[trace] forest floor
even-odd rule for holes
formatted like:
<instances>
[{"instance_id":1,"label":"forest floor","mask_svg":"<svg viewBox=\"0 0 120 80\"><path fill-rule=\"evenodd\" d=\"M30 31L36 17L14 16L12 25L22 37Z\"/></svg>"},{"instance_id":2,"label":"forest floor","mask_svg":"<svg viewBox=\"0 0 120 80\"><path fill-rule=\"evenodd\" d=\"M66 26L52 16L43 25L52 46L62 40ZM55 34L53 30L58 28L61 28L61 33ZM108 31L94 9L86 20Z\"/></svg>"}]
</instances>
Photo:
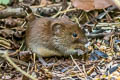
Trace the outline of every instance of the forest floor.
<instances>
[{"instance_id":1,"label":"forest floor","mask_svg":"<svg viewBox=\"0 0 120 80\"><path fill-rule=\"evenodd\" d=\"M37 80L120 80L120 28L119 30L120 24L120 13L119 9L113 6L108 7L103 9L92 10L88 12L87 12L83 10L74 8L70 3L72 3L70 1L64 2L60 0L40 0L43 1L37 0L21 0L21 2L16 2L19 0L16 0L8 4L0 5L0 79L5 80L30 80L28 79ZM88 47L89 51L87 54L77 57L70 56L68 57L54 57L44 58L44 60L48 63L53 63L52 67L51 65L46 67L41 64L35 54L34 55L31 51L27 51L25 44L25 32L27 27L26 14L25 9L24 11L24 6L29 6L32 10L35 15L39 18L44 17L49 17L56 18L64 16L64 15L69 17L72 21L78 24L81 28L85 30L86 35L88 38L90 46Z\"/></svg>"}]
</instances>

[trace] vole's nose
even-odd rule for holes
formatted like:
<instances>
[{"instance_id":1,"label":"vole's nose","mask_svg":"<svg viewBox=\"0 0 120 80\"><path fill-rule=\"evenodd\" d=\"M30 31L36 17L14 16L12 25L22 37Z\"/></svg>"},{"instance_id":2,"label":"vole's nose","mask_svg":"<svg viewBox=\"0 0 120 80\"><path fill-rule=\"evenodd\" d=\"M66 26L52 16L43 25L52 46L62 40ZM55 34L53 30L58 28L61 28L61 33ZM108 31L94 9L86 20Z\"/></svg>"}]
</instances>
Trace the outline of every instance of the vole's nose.
<instances>
[{"instance_id":1,"label":"vole's nose","mask_svg":"<svg viewBox=\"0 0 120 80\"><path fill-rule=\"evenodd\" d=\"M84 44L88 43L88 41L85 37L85 39L78 39L79 42Z\"/></svg>"}]
</instances>

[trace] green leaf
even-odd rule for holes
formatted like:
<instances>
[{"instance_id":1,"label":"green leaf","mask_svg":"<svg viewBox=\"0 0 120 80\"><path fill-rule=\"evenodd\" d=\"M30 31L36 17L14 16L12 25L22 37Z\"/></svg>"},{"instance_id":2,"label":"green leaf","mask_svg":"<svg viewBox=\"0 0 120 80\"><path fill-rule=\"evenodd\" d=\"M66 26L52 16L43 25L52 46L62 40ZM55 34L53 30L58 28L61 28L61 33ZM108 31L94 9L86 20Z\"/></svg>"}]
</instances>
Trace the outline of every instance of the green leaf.
<instances>
[{"instance_id":1,"label":"green leaf","mask_svg":"<svg viewBox=\"0 0 120 80\"><path fill-rule=\"evenodd\" d=\"M0 4L6 5L10 3L10 0L0 0Z\"/></svg>"}]
</instances>

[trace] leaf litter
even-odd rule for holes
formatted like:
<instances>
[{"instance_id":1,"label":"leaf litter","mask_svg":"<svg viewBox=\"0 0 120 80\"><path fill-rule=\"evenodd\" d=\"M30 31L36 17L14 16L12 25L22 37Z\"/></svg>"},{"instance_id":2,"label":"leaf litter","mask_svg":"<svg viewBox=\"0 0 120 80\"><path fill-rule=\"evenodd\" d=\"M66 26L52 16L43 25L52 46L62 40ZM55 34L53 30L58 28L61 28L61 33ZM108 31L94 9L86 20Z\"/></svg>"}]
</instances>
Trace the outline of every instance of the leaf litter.
<instances>
[{"instance_id":1,"label":"leaf litter","mask_svg":"<svg viewBox=\"0 0 120 80\"><path fill-rule=\"evenodd\" d=\"M62 10L63 9L59 9L58 13L56 12L52 13L51 17L59 17L65 15L69 17L72 20L80 25L85 31L90 43L90 46L88 47L89 51L88 53L82 56L77 57L71 56L73 57L58 57L44 58L47 63L53 63L53 65L49 67L45 67L40 63L39 62L35 54L30 51L27 51L24 43L25 37L25 31L27 26L25 20L26 22L25 18L21 17L15 17L11 16L7 18L0 19L0 71L0 79L17 80L29 80L29 78L33 79L34 80L36 79L41 80L69 80L73 79L74 80L85 79L92 80L97 79L99 80L104 79L108 79L119 80L120 78L120 40L119 36L120 34L119 30L120 22L119 24L120 18L119 11L117 8L109 7L105 7L105 9L97 10L93 10L89 12L85 12L84 10L77 9L79 10L72 8L74 7L69 4L71 2L69 1L66 2L70 5L66 9ZM6 6L11 7L15 6L20 7L19 5L26 4L37 7L41 5L44 6L43 8L47 6L45 1L43 0L43 4L39 2L41 1L39 0L31 0L34 2L28 1L27 3L23 2L15 3ZM52 0L44 0L50 2L50 5L57 4L61 3L59 2L58 0L59 3L57 3ZM6 57L7 55L12 60L15 65L12 65ZM40 14L34 13L39 17L47 17L47 16ZM28 73L23 74L24 72L18 70L18 68ZM6 52L10 52L5 56L3 55L6 54ZM39 3L34 3L38 1ZM60 6L63 7L62 5Z\"/></svg>"}]
</instances>

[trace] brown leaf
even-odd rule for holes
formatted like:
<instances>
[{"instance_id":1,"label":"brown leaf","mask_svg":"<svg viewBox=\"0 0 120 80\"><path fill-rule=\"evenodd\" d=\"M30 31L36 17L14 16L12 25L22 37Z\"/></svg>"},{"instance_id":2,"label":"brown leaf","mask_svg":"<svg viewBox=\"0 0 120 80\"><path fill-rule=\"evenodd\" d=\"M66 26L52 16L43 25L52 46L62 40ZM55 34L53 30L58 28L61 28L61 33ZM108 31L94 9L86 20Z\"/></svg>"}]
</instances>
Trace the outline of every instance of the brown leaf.
<instances>
[{"instance_id":1,"label":"brown leaf","mask_svg":"<svg viewBox=\"0 0 120 80\"><path fill-rule=\"evenodd\" d=\"M100 9L108 7L114 4L113 3L111 0L71 0L73 6L79 9L82 9L88 11L95 9Z\"/></svg>"},{"instance_id":2,"label":"brown leaf","mask_svg":"<svg viewBox=\"0 0 120 80\"><path fill-rule=\"evenodd\" d=\"M18 54L20 54L20 59L24 61L29 61L31 57L31 52L29 51L22 51Z\"/></svg>"},{"instance_id":3,"label":"brown leaf","mask_svg":"<svg viewBox=\"0 0 120 80\"><path fill-rule=\"evenodd\" d=\"M51 4L51 2L47 0L41 0L40 6L41 5L42 6L46 6L50 4Z\"/></svg>"},{"instance_id":4,"label":"brown leaf","mask_svg":"<svg viewBox=\"0 0 120 80\"><path fill-rule=\"evenodd\" d=\"M13 30L6 28L5 29L1 29L0 32L0 36L2 36L6 38L11 37L12 37L12 36L14 32Z\"/></svg>"}]
</instances>

